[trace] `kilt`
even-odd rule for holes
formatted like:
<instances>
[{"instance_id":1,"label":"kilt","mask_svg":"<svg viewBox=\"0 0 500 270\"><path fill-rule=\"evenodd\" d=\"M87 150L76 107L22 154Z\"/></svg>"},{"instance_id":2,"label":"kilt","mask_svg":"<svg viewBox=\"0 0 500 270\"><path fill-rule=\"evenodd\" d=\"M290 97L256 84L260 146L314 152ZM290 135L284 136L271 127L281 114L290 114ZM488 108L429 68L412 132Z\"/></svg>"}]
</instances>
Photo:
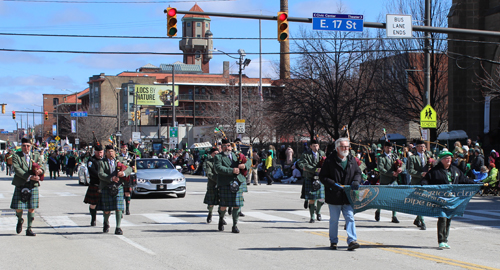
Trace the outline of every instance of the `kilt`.
<instances>
[{"instance_id":1,"label":"kilt","mask_svg":"<svg viewBox=\"0 0 500 270\"><path fill-rule=\"evenodd\" d=\"M27 202L22 202L21 199L21 190L24 188L15 187L14 193L12 199L10 207L12 209L32 209L39 208L39 192L38 187L36 187L32 188L31 193L31 197L29 201Z\"/></svg>"},{"instance_id":2,"label":"kilt","mask_svg":"<svg viewBox=\"0 0 500 270\"><path fill-rule=\"evenodd\" d=\"M219 193L218 188L214 187L207 187L207 191L204 198L204 202L202 203L209 205L218 205L219 203Z\"/></svg>"},{"instance_id":3,"label":"kilt","mask_svg":"<svg viewBox=\"0 0 500 270\"><path fill-rule=\"evenodd\" d=\"M120 185L118 189L119 190L118 195L114 197L110 195L110 191L107 187L101 190L101 197L99 202L96 208L97 210L108 211L118 210L119 211L124 211L125 207L124 206L124 197L123 186Z\"/></svg>"},{"instance_id":4,"label":"kilt","mask_svg":"<svg viewBox=\"0 0 500 270\"><path fill-rule=\"evenodd\" d=\"M321 188L319 190L315 191L313 191L312 185L312 181L315 179L305 179L304 182L304 195L306 200L315 200L324 199L325 197L325 189L323 184L321 184Z\"/></svg>"},{"instance_id":5,"label":"kilt","mask_svg":"<svg viewBox=\"0 0 500 270\"><path fill-rule=\"evenodd\" d=\"M241 188L241 186L237 193L233 193L230 191L230 187L231 186L227 185L225 186L219 187L219 205L222 207L244 207L243 192Z\"/></svg>"},{"instance_id":6,"label":"kilt","mask_svg":"<svg viewBox=\"0 0 500 270\"><path fill-rule=\"evenodd\" d=\"M101 197L101 193L99 193L99 187L94 185L89 185L84 199L84 203L90 204L93 205L97 205L99 202Z\"/></svg>"},{"instance_id":7,"label":"kilt","mask_svg":"<svg viewBox=\"0 0 500 270\"><path fill-rule=\"evenodd\" d=\"M244 182L240 183L240 190L243 192L248 192L247 184L246 181L242 181Z\"/></svg>"}]
</instances>

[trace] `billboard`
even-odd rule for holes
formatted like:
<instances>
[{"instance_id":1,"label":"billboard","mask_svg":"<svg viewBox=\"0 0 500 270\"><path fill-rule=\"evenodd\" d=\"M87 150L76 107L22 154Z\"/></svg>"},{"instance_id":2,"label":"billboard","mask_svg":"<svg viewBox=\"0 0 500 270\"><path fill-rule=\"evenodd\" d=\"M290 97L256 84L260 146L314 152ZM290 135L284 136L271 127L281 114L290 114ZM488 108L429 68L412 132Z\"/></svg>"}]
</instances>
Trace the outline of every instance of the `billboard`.
<instances>
[{"instance_id":1,"label":"billboard","mask_svg":"<svg viewBox=\"0 0 500 270\"><path fill-rule=\"evenodd\" d=\"M135 85L135 103L140 106L172 106L172 85ZM175 106L179 105L178 97L179 91L178 86L175 86Z\"/></svg>"}]
</instances>

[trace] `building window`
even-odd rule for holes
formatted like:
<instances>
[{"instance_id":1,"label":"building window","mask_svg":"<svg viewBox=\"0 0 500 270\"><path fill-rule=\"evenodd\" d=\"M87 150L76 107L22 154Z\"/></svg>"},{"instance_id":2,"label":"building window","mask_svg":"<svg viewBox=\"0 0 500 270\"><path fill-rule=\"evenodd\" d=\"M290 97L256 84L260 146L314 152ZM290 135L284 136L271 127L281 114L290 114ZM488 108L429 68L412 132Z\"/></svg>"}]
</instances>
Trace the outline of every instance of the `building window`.
<instances>
[{"instance_id":1,"label":"building window","mask_svg":"<svg viewBox=\"0 0 500 270\"><path fill-rule=\"evenodd\" d=\"M187 25L187 27L191 27L191 23L188 22Z\"/></svg>"},{"instance_id":2,"label":"building window","mask_svg":"<svg viewBox=\"0 0 500 270\"><path fill-rule=\"evenodd\" d=\"M206 25L207 26L205 26L208 31L208 29L209 26L207 22Z\"/></svg>"},{"instance_id":3,"label":"building window","mask_svg":"<svg viewBox=\"0 0 500 270\"><path fill-rule=\"evenodd\" d=\"M201 27L201 23L199 21L197 24L197 27Z\"/></svg>"},{"instance_id":4,"label":"building window","mask_svg":"<svg viewBox=\"0 0 500 270\"><path fill-rule=\"evenodd\" d=\"M55 106L59 104L59 99L57 98L53 98L53 105Z\"/></svg>"}]
</instances>

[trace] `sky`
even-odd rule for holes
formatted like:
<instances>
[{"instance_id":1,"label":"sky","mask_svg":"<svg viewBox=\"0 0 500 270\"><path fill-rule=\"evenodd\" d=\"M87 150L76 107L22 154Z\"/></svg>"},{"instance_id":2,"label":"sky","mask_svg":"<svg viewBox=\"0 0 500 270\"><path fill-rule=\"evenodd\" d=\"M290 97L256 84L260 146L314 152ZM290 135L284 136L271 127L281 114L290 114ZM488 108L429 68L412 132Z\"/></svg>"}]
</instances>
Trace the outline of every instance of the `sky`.
<instances>
[{"instance_id":1,"label":"sky","mask_svg":"<svg viewBox=\"0 0 500 270\"><path fill-rule=\"evenodd\" d=\"M168 6L187 11L196 3L195 1L117 0L76 0L72 1L58 0L49 1L27 0L0 0L0 103L6 103L6 114L0 114L0 129L11 131L16 129L16 121L20 124L21 114L17 113L14 121L11 111L41 111L42 101L42 94L69 94L86 89L89 77L102 73L113 76L125 71L133 71L149 63L156 66L182 61L182 55L121 55L21 52L1 51L6 49L25 50L119 52L160 52L179 53L179 39L149 39L46 37L7 35L5 34L35 34L166 37L166 16L163 11ZM340 4L347 14L363 14L365 21L376 22L386 10L387 0L361 0L343 1L335 0L325 1L289 0L289 17L304 17L311 18L313 12L328 13L337 13ZM197 3L204 11L226 13L276 15L280 7L280 0L248 0L218 1L197 1ZM211 29L214 38L259 38L259 20L217 17L211 16ZM235 53L242 48L248 53L247 58L253 60L243 73L251 77L259 77L259 55L249 53L259 53L259 40L214 39L214 47L228 53ZM276 39L277 27L276 21L266 21L262 20L262 37L271 39L262 41L263 52L279 52L279 43ZM266 54L262 56L263 77L278 78L273 66L279 59L279 54ZM231 73L237 73L236 61L224 55L215 55L210 64L210 73L222 73L222 61L230 61ZM312 30L312 24L290 22L290 37L296 36L301 28ZM178 14L178 33L182 33L181 24L182 14ZM41 116L36 116L36 123L41 123ZM22 117L26 123L26 113ZM32 115L28 119L32 124Z\"/></svg>"}]
</instances>

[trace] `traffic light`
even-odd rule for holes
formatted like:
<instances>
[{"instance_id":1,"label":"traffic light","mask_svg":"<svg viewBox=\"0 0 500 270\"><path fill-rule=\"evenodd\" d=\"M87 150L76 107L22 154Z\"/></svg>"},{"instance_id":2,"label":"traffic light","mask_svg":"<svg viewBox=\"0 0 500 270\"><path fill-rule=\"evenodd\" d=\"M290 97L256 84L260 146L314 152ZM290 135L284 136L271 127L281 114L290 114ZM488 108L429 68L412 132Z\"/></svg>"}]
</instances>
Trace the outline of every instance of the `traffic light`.
<instances>
[{"instance_id":1,"label":"traffic light","mask_svg":"<svg viewBox=\"0 0 500 270\"><path fill-rule=\"evenodd\" d=\"M163 11L167 14L167 35L170 37L176 36L177 30L177 10L178 9L169 7Z\"/></svg>"},{"instance_id":2,"label":"traffic light","mask_svg":"<svg viewBox=\"0 0 500 270\"><path fill-rule=\"evenodd\" d=\"M281 41L286 41L288 38L289 33L288 20L288 13L286 12L278 12L278 17L277 15L278 22L277 20L278 32L278 41L283 42Z\"/></svg>"},{"instance_id":3,"label":"traffic light","mask_svg":"<svg viewBox=\"0 0 500 270\"><path fill-rule=\"evenodd\" d=\"M140 120L141 120L141 112L139 109L137 112L137 119Z\"/></svg>"},{"instance_id":4,"label":"traffic light","mask_svg":"<svg viewBox=\"0 0 500 270\"><path fill-rule=\"evenodd\" d=\"M12 111L12 118L15 119L16 119L16 112L14 111Z\"/></svg>"},{"instance_id":5,"label":"traffic light","mask_svg":"<svg viewBox=\"0 0 500 270\"><path fill-rule=\"evenodd\" d=\"M1 104L2 108L2 114L5 114L5 108L6 104Z\"/></svg>"},{"instance_id":6,"label":"traffic light","mask_svg":"<svg viewBox=\"0 0 500 270\"><path fill-rule=\"evenodd\" d=\"M134 121L135 121L135 112L131 112L131 120Z\"/></svg>"},{"instance_id":7,"label":"traffic light","mask_svg":"<svg viewBox=\"0 0 500 270\"><path fill-rule=\"evenodd\" d=\"M44 114L45 114L45 120L46 120L50 119L48 117L48 113L46 110Z\"/></svg>"}]
</instances>

